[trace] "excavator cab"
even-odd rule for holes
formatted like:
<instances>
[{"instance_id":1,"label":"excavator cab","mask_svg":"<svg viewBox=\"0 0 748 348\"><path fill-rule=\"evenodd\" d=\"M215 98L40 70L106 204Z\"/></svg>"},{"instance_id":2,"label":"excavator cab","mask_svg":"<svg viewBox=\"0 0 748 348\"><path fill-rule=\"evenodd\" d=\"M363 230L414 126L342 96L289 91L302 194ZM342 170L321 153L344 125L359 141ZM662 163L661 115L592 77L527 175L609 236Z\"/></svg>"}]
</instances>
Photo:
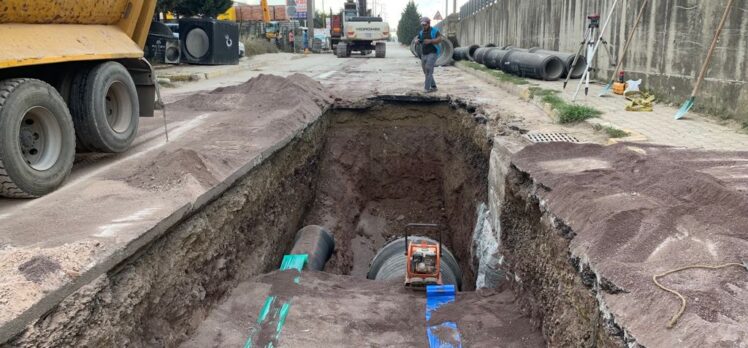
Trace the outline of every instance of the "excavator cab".
<instances>
[{"instance_id":1,"label":"excavator cab","mask_svg":"<svg viewBox=\"0 0 748 348\"><path fill-rule=\"evenodd\" d=\"M273 21L265 23L265 34L267 39L270 40L277 38L280 31L280 23L276 21Z\"/></svg>"},{"instance_id":2,"label":"excavator cab","mask_svg":"<svg viewBox=\"0 0 748 348\"><path fill-rule=\"evenodd\" d=\"M412 223L407 225L405 229L406 261L405 287L417 290L425 290L428 285L442 285L442 280L440 267L441 263L441 251L442 231L439 225L435 224L416 224ZM408 241L408 228L434 228L439 229L439 239L437 243L422 240Z\"/></svg>"}]
</instances>

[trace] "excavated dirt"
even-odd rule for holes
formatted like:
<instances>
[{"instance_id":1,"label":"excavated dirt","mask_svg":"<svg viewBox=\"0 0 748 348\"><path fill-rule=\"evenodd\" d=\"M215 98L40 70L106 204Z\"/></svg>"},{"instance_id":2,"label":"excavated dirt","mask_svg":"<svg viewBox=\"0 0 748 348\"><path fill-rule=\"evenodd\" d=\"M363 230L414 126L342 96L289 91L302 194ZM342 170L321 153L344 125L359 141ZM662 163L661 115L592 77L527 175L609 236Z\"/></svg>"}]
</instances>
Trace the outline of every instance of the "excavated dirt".
<instances>
[{"instance_id":1,"label":"excavated dirt","mask_svg":"<svg viewBox=\"0 0 748 348\"><path fill-rule=\"evenodd\" d=\"M448 321L457 323L464 347L544 347L541 332L532 329L529 320L522 315L510 291L490 291L458 293L454 304L444 306L435 312L430 322L425 321L425 297L423 293L404 289L399 282L382 282L312 271L302 271L298 285L292 280L300 274L295 271L270 273L240 284L234 289L226 301L215 307L194 335L181 346L185 348L220 347L242 347L249 340L256 346L264 346L272 342L273 346L296 347L427 347L426 327ZM275 335L278 325L271 321L258 325L258 316L267 296L275 296L276 300L290 303L289 312L280 335Z\"/></svg>"},{"instance_id":2,"label":"excavated dirt","mask_svg":"<svg viewBox=\"0 0 748 348\"><path fill-rule=\"evenodd\" d=\"M168 110L183 113L226 112L224 111L246 113L247 117L258 118L264 118L263 113L258 111L272 110L274 112L289 114L293 112L314 111L328 106L334 98L318 83L304 74L293 74L285 78L274 75L261 74L245 83L227 87L221 87L211 91L196 94L168 106Z\"/></svg>"},{"instance_id":3,"label":"excavated dirt","mask_svg":"<svg viewBox=\"0 0 748 348\"><path fill-rule=\"evenodd\" d=\"M716 265L748 259L748 239L745 228L748 224L748 198L742 190L746 176L736 171L748 162L747 153L706 153L651 146L618 145L606 147L594 145L548 144L527 147L516 155L505 185L506 198L502 207L502 254L506 256L505 265L515 277L513 285L523 307L543 330L550 346L683 346L706 346L743 347L748 341L745 324L748 320L748 274L741 266L715 270L688 270L661 279L664 284L681 292L689 304L675 328L667 329L666 324L681 305L677 297L658 288L652 281L653 275L693 264Z\"/></svg>"},{"instance_id":4,"label":"excavated dirt","mask_svg":"<svg viewBox=\"0 0 748 348\"><path fill-rule=\"evenodd\" d=\"M386 105L363 112L358 110L334 112L331 116L331 125L320 161L319 183L314 202L304 224L326 225L333 233L336 241L336 251L324 270L329 272L364 277L374 255L387 241L403 236L406 223L435 223L443 226L443 241L459 260L464 274L463 281L466 289L472 289L475 283L471 252L472 234L476 221L476 206L486 200L487 159L490 145L480 127L471 118L444 105L404 104L400 105ZM422 229L410 232L439 239L439 231Z\"/></svg>"}]
</instances>

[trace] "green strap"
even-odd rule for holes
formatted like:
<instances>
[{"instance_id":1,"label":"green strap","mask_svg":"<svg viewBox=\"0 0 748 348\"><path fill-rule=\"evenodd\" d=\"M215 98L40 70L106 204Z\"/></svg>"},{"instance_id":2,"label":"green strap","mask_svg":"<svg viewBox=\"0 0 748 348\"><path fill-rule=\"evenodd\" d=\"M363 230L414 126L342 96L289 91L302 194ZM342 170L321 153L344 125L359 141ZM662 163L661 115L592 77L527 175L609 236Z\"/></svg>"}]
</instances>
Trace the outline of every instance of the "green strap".
<instances>
[{"instance_id":1,"label":"green strap","mask_svg":"<svg viewBox=\"0 0 748 348\"><path fill-rule=\"evenodd\" d=\"M275 339L277 340L280 336L281 332L291 307L291 299L280 304L276 301L277 297L270 295L266 299L258 317L257 323L261 325L268 321L268 316L272 310L271 320L277 320ZM294 254L290 255L284 255L280 269L281 271L294 269L301 272L308 260L308 254ZM251 332L243 348L252 348L252 342L254 335L259 331ZM296 284L300 284L300 275L293 279ZM271 341L266 346L266 348L274 348Z\"/></svg>"}]
</instances>

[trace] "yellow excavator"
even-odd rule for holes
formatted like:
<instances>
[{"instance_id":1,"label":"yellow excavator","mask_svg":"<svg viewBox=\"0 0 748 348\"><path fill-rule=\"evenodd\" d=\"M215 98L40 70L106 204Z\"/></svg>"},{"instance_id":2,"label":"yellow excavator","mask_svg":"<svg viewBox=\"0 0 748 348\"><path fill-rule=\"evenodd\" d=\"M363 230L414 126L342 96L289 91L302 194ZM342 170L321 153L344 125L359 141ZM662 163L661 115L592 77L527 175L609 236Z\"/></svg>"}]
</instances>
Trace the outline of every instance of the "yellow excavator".
<instances>
[{"instance_id":1,"label":"yellow excavator","mask_svg":"<svg viewBox=\"0 0 748 348\"><path fill-rule=\"evenodd\" d=\"M275 21L271 21L271 16L270 14L267 0L261 0L261 4L263 16L264 29L266 40L272 40L278 38L280 31L280 27L279 22Z\"/></svg>"},{"instance_id":2,"label":"yellow excavator","mask_svg":"<svg viewBox=\"0 0 748 348\"><path fill-rule=\"evenodd\" d=\"M95 152L123 152L130 146L137 133L139 116L153 116L156 89L152 67L142 56L157 0L59 0L51 1L29 0L2 0L0 7L0 196L19 198L38 197L53 191L63 183L71 171L77 148Z\"/></svg>"}]
</instances>

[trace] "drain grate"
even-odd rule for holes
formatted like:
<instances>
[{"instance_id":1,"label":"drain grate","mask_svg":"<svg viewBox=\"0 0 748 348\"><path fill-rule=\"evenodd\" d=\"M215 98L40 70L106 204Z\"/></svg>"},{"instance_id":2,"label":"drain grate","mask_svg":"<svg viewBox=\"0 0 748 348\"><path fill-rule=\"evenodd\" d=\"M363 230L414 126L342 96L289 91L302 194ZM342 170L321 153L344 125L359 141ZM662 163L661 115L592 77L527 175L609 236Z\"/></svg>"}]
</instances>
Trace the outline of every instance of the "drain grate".
<instances>
[{"instance_id":1,"label":"drain grate","mask_svg":"<svg viewBox=\"0 0 748 348\"><path fill-rule=\"evenodd\" d=\"M580 141L576 138L566 133L529 133L524 136L534 143L566 142L577 143Z\"/></svg>"}]
</instances>

